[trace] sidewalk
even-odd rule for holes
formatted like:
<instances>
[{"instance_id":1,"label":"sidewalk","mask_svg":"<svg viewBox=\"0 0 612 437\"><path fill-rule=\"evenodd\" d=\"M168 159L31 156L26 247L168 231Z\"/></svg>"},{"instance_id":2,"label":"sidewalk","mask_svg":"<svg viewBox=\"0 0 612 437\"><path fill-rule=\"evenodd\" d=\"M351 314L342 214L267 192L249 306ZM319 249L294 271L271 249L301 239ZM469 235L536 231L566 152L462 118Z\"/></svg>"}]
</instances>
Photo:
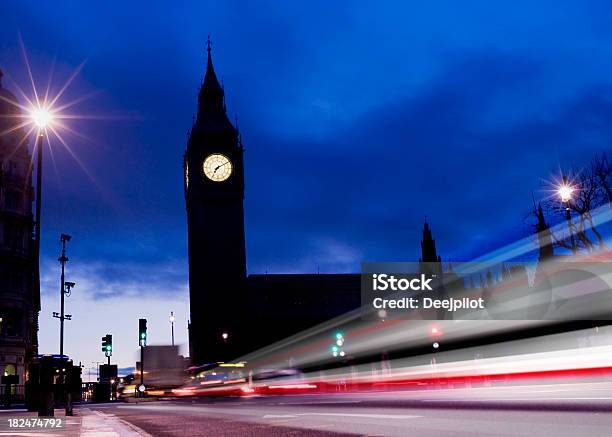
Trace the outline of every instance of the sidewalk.
<instances>
[{"instance_id":1,"label":"sidewalk","mask_svg":"<svg viewBox=\"0 0 612 437\"><path fill-rule=\"evenodd\" d=\"M65 417L64 410L56 409L54 418L64 420L62 428L49 428L45 429L33 427L24 427L24 421L29 419L31 421L38 418L37 413L21 409L5 410L0 410L0 436L34 436L39 435L47 437L53 436L62 437L75 437L79 436L90 437L151 437L148 433L112 415L91 410L86 407L74 408L74 417ZM21 427L10 426L9 419L20 419Z\"/></svg>"}]
</instances>

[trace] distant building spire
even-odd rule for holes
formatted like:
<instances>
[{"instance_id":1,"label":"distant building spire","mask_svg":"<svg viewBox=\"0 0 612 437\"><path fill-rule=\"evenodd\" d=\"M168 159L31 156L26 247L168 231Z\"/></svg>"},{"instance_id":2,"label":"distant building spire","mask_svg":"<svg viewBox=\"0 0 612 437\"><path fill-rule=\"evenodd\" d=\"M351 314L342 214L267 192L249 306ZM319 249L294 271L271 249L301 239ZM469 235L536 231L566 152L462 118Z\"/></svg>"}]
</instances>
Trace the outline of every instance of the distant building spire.
<instances>
[{"instance_id":1,"label":"distant building spire","mask_svg":"<svg viewBox=\"0 0 612 437\"><path fill-rule=\"evenodd\" d=\"M429 262L440 262L441 258L437 254L436 247L429 224L425 218L423 229L423 235L421 243L421 247L422 251L421 256L421 261L426 263Z\"/></svg>"},{"instance_id":2,"label":"distant building spire","mask_svg":"<svg viewBox=\"0 0 612 437\"><path fill-rule=\"evenodd\" d=\"M538 203L536 212L537 218L537 223L536 227L539 250L539 261L543 261L548 259L554 256L552 241L552 235L548 225L545 220L545 219L541 203Z\"/></svg>"}]
</instances>

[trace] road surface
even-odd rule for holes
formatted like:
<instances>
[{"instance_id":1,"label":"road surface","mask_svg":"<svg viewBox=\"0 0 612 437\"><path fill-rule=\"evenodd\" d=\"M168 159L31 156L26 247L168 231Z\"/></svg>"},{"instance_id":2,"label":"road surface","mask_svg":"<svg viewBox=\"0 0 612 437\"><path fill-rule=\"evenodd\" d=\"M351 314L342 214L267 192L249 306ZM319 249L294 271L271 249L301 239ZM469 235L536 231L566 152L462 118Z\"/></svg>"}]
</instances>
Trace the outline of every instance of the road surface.
<instances>
[{"instance_id":1,"label":"road surface","mask_svg":"<svg viewBox=\"0 0 612 437\"><path fill-rule=\"evenodd\" d=\"M578 384L557 384L363 393L308 394L287 396L163 401L134 404L109 404L90 407L105 414L115 416L155 436L346 436L350 435L371 436L570 436L612 436L612 383L582 383Z\"/></svg>"}]
</instances>

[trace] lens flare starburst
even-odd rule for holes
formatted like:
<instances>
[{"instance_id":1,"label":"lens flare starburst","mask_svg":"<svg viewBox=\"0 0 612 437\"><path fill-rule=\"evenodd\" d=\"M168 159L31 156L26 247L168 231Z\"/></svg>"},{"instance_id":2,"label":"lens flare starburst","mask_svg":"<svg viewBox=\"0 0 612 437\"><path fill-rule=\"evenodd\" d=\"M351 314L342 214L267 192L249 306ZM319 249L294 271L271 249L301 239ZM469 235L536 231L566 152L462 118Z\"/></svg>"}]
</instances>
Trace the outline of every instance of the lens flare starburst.
<instances>
[{"instance_id":1,"label":"lens flare starburst","mask_svg":"<svg viewBox=\"0 0 612 437\"><path fill-rule=\"evenodd\" d=\"M563 172L560 168L557 174L551 175L549 179L542 179L545 188L543 190L546 194L544 200L554 202L560 202L563 204L567 204L577 198L580 194L580 185L578 177L580 173L570 172Z\"/></svg>"},{"instance_id":2,"label":"lens flare starburst","mask_svg":"<svg viewBox=\"0 0 612 437\"><path fill-rule=\"evenodd\" d=\"M571 200L573 196L574 190L575 190L573 186L567 183L562 183L557 187L557 191L558 195L562 202L567 202Z\"/></svg>"},{"instance_id":3,"label":"lens flare starburst","mask_svg":"<svg viewBox=\"0 0 612 437\"><path fill-rule=\"evenodd\" d=\"M30 110L30 116L35 125L40 129L43 129L53 121L53 113L48 110L47 108L43 107L37 107L39 108L34 108Z\"/></svg>"},{"instance_id":4,"label":"lens flare starburst","mask_svg":"<svg viewBox=\"0 0 612 437\"><path fill-rule=\"evenodd\" d=\"M90 93L69 101L65 101L67 91L77 77L84 66L84 62L77 66L68 76L61 86L53 85L54 79L55 61L51 65L46 86L39 87L36 82L24 44L20 37L21 48L29 85L29 91L27 92L19 86L15 80L11 80L11 88L16 91L17 97L13 99L9 95L0 93L0 103L5 103L12 109L5 113L0 114L0 118L13 119L4 125L8 127L4 131L0 131L0 135L15 134L21 135L13 153L27 143L27 139L34 133L38 137L43 136L53 162L54 156L52 142L57 142L65 148L96 186L98 185L92 175L74 152L64 137L67 132L90 142L94 142L69 125L68 121L83 119L107 118L75 113L71 112L77 104L82 102L97 93Z\"/></svg>"}]
</instances>

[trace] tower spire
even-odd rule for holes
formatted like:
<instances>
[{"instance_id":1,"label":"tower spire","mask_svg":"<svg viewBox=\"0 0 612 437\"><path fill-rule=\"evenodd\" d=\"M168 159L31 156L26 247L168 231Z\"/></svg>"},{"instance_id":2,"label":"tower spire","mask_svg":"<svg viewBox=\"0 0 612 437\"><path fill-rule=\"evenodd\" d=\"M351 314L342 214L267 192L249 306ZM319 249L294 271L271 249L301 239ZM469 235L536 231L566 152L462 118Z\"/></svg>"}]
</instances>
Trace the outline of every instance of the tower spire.
<instances>
[{"instance_id":1,"label":"tower spire","mask_svg":"<svg viewBox=\"0 0 612 437\"><path fill-rule=\"evenodd\" d=\"M207 58L207 75L209 70L212 70L214 74L214 69L212 63L212 57L211 53L212 49L212 45L210 35L208 35L206 44Z\"/></svg>"},{"instance_id":2,"label":"tower spire","mask_svg":"<svg viewBox=\"0 0 612 437\"><path fill-rule=\"evenodd\" d=\"M431 229L428 222L425 217L423 228L423 237L421 243L421 261L426 263L431 262L440 262L441 258L437 254L435 242L432 235Z\"/></svg>"},{"instance_id":3,"label":"tower spire","mask_svg":"<svg viewBox=\"0 0 612 437\"><path fill-rule=\"evenodd\" d=\"M220 84L215 72L212 59L212 43L209 35L206 42L207 62L205 76L200 90L198 99L199 103L198 114L198 120L200 120L203 113L208 113L225 114L224 93L223 87Z\"/></svg>"}]
</instances>

